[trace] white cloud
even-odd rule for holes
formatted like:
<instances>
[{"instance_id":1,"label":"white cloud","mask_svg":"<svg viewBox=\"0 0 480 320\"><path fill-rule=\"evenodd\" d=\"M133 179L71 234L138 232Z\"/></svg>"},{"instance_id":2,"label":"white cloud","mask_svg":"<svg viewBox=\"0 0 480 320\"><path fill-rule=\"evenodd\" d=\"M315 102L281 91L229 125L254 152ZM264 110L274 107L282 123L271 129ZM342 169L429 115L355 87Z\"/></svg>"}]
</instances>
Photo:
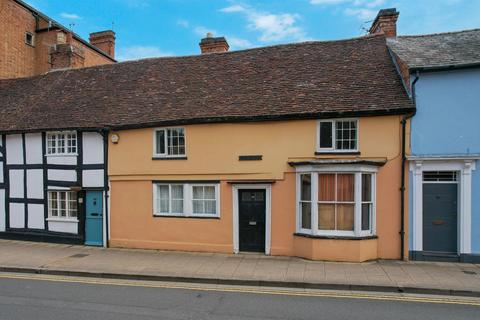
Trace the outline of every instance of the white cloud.
<instances>
[{"instance_id":1,"label":"white cloud","mask_svg":"<svg viewBox=\"0 0 480 320\"><path fill-rule=\"evenodd\" d=\"M290 13L274 14L266 12L260 12L253 8L248 6L234 5L222 9L219 11L226 13L240 13L244 14L248 22L247 27L251 30L257 31L261 34L257 39L262 42L274 42L289 39L296 41L301 41L305 39L306 35L303 29L296 24L300 18L299 15Z\"/></svg>"},{"instance_id":2,"label":"white cloud","mask_svg":"<svg viewBox=\"0 0 480 320\"><path fill-rule=\"evenodd\" d=\"M178 25L184 28L189 28L189 24L190 25L188 21L183 19L179 19L177 22L177 26Z\"/></svg>"},{"instance_id":3,"label":"white cloud","mask_svg":"<svg viewBox=\"0 0 480 320\"><path fill-rule=\"evenodd\" d=\"M354 9L352 8L347 8L344 13L350 16L356 16L359 20L364 21L366 21L371 20L375 18L377 14L377 12L378 11L369 9L363 8Z\"/></svg>"},{"instance_id":4,"label":"white cloud","mask_svg":"<svg viewBox=\"0 0 480 320\"><path fill-rule=\"evenodd\" d=\"M249 40L235 37L230 36L226 36L227 40L232 49L240 49L251 48L253 45Z\"/></svg>"},{"instance_id":5,"label":"white cloud","mask_svg":"<svg viewBox=\"0 0 480 320\"><path fill-rule=\"evenodd\" d=\"M78 20L82 18L78 15L73 13L69 13L64 12L60 13L60 15L62 18L73 20Z\"/></svg>"},{"instance_id":6,"label":"white cloud","mask_svg":"<svg viewBox=\"0 0 480 320\"><path fill-rule=\"evenodd\" d=\"M173 53L162 51L160 48L152 46L131 46L119 48L117 55L117 58L119 61L136 60L144 58L155 57L172 56Z\"/></svg>"},{"instance_id":7,"label":"white cloud","mask_svg":"<svg viewBox=\"0 0 480 320\"><path fill-rule=\"evenodd\" d=\"M380 6L384 4L386 0L310 0L310 3L314 5L332 5L347 4L352 4L355 6L365 6L371 8Z\"/></svg>"},{"instance_id":8,"label":"white cloud","mask_svg":"<svg viewBox=\"0 0 480 320\"><path fill-rule=\"evenodd\" d=\"M246 10L246 8L240 5L234 5L227 7L220 10L222 12L229 13L238 12L242 12Z\"/></svg>"},{"instance_id":9,"label":"white cloud","mask_svg":"<svg viewBox=\"0 0 480 320\"><path fill-rule=\"evenodd\" d=\"M350 0L310 0L310 3L316 5L331 5L340 4L348 1Z\"/></svg>"}]
</instances>

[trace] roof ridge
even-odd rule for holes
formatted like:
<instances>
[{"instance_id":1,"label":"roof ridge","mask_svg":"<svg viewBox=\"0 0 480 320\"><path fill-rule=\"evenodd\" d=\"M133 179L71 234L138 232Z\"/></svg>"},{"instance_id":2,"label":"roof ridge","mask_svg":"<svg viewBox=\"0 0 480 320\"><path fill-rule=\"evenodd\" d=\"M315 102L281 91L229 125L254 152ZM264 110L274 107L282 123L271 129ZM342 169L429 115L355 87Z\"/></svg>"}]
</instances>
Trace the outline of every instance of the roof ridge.
<instances>
[{"instance_id":1,"label":"roof ridge","mask_svg":"<svg viewBox=\"0 0 480 320\"><path fill-rule=\"evenodd\" d=\"M480 28L475 28L473 29L466 29L454 31L442 32L428 34L412 35L405 35L397 36L396 38L419 38L426 37L437 36L453 34L463 33L475 31L480 31ZM393 41L395 38L392 38Z\"/></svg>"}]
</instances>

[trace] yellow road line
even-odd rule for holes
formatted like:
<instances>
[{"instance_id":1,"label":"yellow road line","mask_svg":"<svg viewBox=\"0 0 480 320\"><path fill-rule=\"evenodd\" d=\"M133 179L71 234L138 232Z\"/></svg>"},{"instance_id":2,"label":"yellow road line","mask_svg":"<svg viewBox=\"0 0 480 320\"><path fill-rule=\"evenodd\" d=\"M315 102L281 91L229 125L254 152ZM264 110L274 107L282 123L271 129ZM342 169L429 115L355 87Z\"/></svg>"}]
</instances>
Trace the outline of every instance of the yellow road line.
<instances>
[{"instance_id":1,"label":"yellow road line","mask_svg":"<svg viewBox=\"0 0 480 320\"><path fill-rule=\"evenodd\" d=\"M142 282L131 280L96 279L90 278L81 278L58 276L36 275L28 275L0 273L0 278L57 282L75 283L84 284L101 285L124 286L169 289L174 289L238 293L297 296L306 297L340 298L345 299L359 299L389 301L413 302L422 303L450 304L459 305L480 306L480 300L472 300L452 298L394 295L387 295L347 292L343 293L334 291L330 292L322 291L302 291L274 289L250 287L202 286L174 283L164 283Z\"/></svg>"}]
</instances>

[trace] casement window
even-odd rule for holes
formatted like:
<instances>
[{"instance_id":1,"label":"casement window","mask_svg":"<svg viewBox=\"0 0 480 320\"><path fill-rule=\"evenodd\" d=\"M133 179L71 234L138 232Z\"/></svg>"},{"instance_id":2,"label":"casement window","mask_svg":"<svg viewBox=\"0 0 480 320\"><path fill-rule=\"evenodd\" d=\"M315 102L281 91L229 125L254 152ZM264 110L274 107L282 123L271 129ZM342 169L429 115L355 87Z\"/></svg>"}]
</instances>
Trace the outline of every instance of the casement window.
<instances>
[{"instance_id":1,"label":"casement window","mask_svg":"<svg viewBox=\"0 0 480 320\"><path fill-rule=\"evenodd\" d=\"M186 152L185 143L185 132L184 128L164 128L162 129L156 129L154 132L154 157L184 157Z\"/></svg>"},{"instance_id":2,"label":"casement window","mask_svg":"<svg viewBox=\"0 0 480 320\"><path fill-rule=\"evenodd\" d=\"M298 174L298 232L312 235L339 236L365 236L374 234L375 200L375 173L365 172L310 172Z\"/></svg>"},{"instance_id":3,"label":"casement window","mask_svg":"<svg viewBox=\"0 0 480 320\"><path fill-rule=\"evenodd\" d=\"M341 120L322 120L318 122L318 134L317 152L335 152L358 151L358 120L347 120L343 119Z\"/></svg>"},{"instance_id":4,"label":"casement window","mask_svg":"<svg viewBox=\"0 0 480 320\"><path fill-rule=\"evenodd\" d=\"M26 32L25 35L25 42L27 45L34 46L34 35L32 33L28 32Z\"/></svg>"},{"instance_id":5,"label":"casement window","mask_svg":"<svg viewBox=\"0 0 480 320\"><path fill-rule=\"evenodd\" d=\"M46 138L47 140L47 155L77 155L77 136L76 132L51 132L47 134Z\"/></svg>"},{"instance_id":6,"label":"casement window","mask_svg":"<svg viewBox=\"0 0 480 320\"><path fill-rule=\"evenodd\" d=\"M161 216L214 217L218 217L220 213L219 206L219 184L178 183L154 183L153 187L154 197L154 215Z\"/></svg>"},{"instance_id":7,"label":"casement window","mask_svg":"<svg viewBox=\"0 0 480 320\"><path fill-rule=\"evenodd\" d=\"M72 219L77 219L78 212L77 199L77 193L72 191L48 191L48 208L49 218L58 219L63 219L67 220Z\"/></svg>"}]
</instances>

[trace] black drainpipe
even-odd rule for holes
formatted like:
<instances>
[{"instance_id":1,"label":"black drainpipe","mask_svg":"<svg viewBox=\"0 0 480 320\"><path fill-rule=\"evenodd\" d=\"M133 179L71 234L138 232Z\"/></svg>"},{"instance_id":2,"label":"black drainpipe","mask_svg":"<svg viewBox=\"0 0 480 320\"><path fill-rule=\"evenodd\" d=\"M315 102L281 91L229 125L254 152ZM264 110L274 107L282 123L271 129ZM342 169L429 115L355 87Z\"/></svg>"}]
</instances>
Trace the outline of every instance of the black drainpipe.
<instances>
[{"instance_id":1,"label":"black drainpipe","mask_svg":"<svg viewBox=\"0 0 480 320\"><path fill-rule=\"evenodd\" d=\"M401 148L402 150L401 179L401 189L400 187L401 195L401 228L400 232L401 240L401 260L405 260L404 248L405 250L405 202L405 179L406 181L405 172L407 158L406 155L406 124L407 120L414 116L416 114L414 113L406 116L401 120L402 128L402 144ZM412 84L412 100L416 108L415 88L415 84L419 79L419 73L417 72L416 76Z\"/></svg>"},{"instance_id":2,"label":"black drainpipe","mask_svg":"<svg viewBox=\"0 0 480 320\"><path fill-rule=\"evenodd\" d=\"M106 231L105 229L106 237L106 247L109 247L109 208L108 204L109 194L108 171L108 143L109 131L107 130L102 130L101 133L103 137L104 149L104 186L105 194L104 198L105 206L105 211Z\"/></svg>"}]
</instances>

